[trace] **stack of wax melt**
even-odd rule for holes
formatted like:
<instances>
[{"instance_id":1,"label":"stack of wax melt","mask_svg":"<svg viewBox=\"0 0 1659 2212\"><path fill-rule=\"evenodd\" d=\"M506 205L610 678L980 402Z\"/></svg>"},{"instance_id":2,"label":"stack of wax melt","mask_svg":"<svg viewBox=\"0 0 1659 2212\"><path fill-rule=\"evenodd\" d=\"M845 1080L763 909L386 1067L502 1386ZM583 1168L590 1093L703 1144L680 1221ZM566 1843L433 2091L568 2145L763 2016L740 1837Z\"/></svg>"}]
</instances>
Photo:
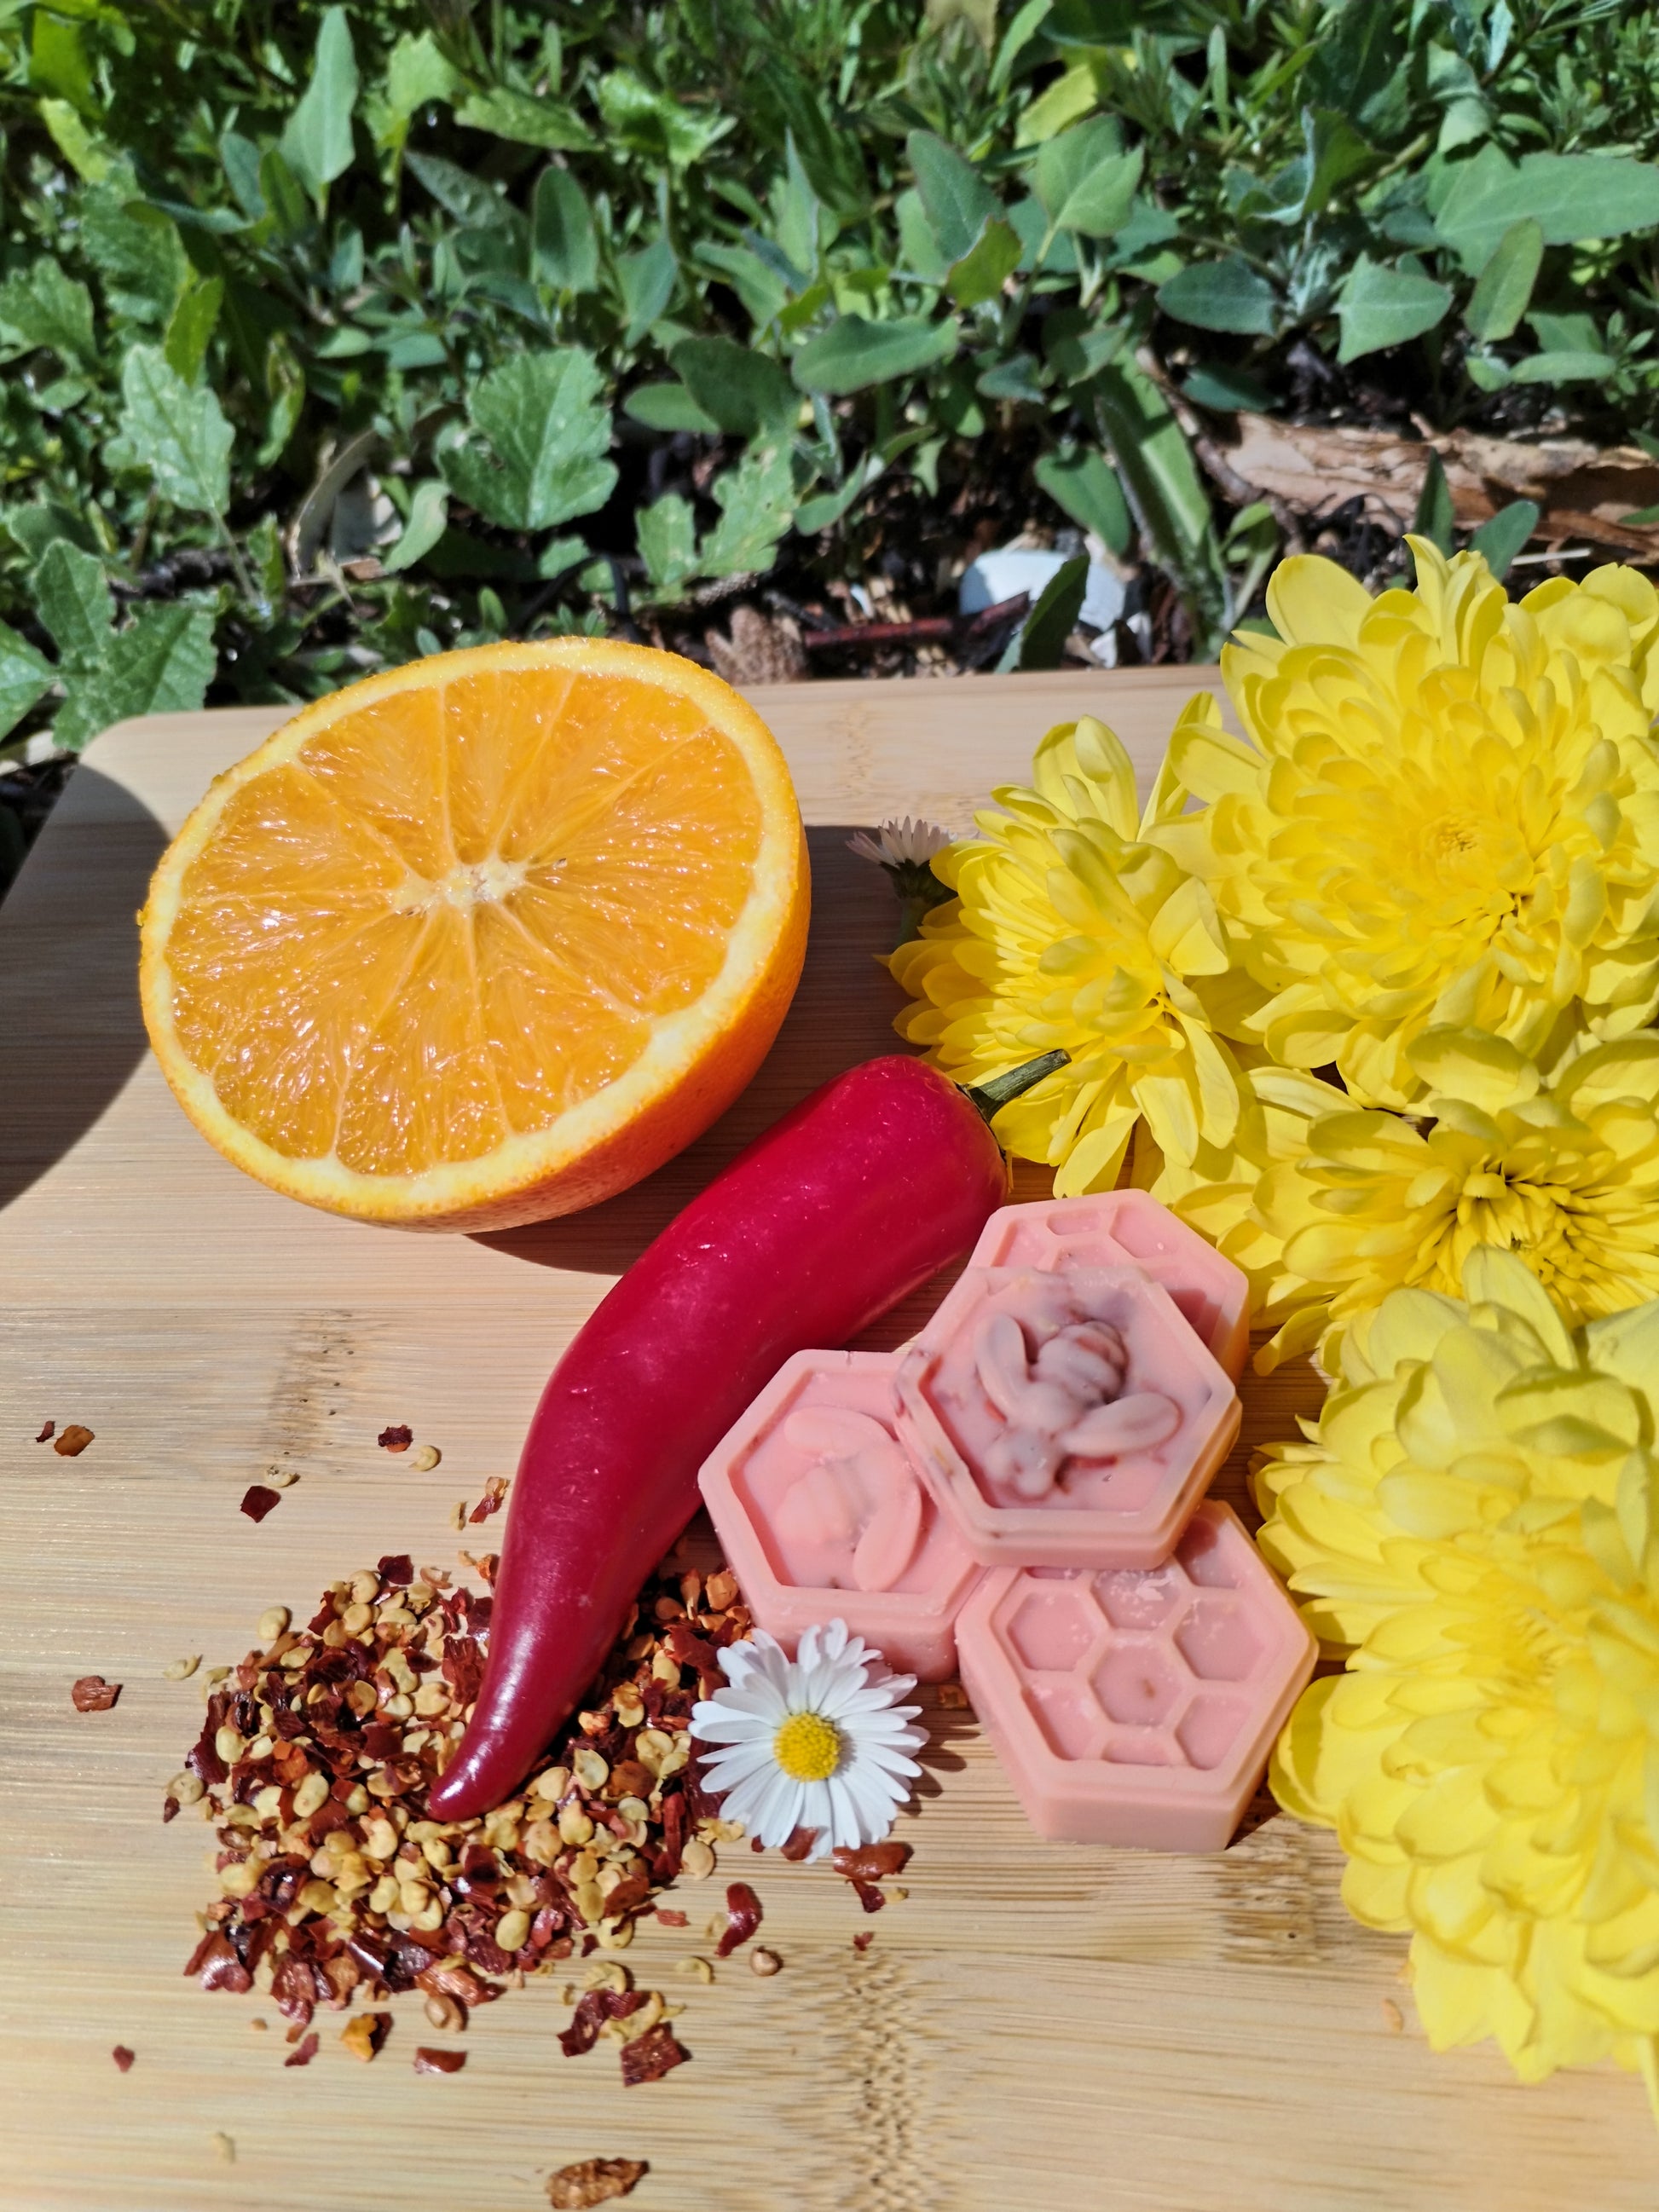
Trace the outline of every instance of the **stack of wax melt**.
<instances>
[{"instance_id":1,"label":"stack of wax melt","mask_svg":"<svg viewBox=\"0 0 1659 2212\"><path fill-rule=\"evenodd\" d=\"M1241 1411L1234 1386L1248 1346L1248 1288L1243 1273L1145 1193L1124 1191L1002 1208L986 1226L964 1273L917 1340L899 1354L805 1352L787 1361L702 1469L702 1492L756 1621L791 1650L806 1626L839 1617L896 1668L932 1681L959 1674L1032 1823L1046 1838L1195 1851L1224 1848L1260 1780L1272 1742L1313 1668L1315 1644L1235 1515L1203 1494L1237 1437Z\"/></svg>"}]
</instances>

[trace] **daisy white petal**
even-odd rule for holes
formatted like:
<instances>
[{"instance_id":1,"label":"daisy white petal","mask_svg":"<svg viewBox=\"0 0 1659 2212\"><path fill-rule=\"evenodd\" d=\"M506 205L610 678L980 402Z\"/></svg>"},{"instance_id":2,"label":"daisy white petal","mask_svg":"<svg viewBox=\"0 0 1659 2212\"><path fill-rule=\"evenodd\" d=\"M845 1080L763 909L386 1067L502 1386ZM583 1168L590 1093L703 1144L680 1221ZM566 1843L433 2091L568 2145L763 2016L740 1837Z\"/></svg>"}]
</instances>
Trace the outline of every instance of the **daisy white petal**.
<instances>
[{"instance_id":1,"label":"daisy white petal","mask_svg":"<svg viewBox=\"0 0 1659 2212\"><path fill-rule=\"evenodd\" d=\"M726 1686L695 1705L691 1735L715 1748L702 1769L708 1787L723 1794L723 1813L764 1845L781 1844L801 1826L819 1831L811 1856L840 1846L881 1840L920 1768L908 1754L927 1741L915 1706L898 1703L915 1685L913 1676L894 1674L879 1655L838 1619L804 1631L795 1662L788 1660L775 1640L763 1635L720 1652Z\"/></svg>"}]
</instances>

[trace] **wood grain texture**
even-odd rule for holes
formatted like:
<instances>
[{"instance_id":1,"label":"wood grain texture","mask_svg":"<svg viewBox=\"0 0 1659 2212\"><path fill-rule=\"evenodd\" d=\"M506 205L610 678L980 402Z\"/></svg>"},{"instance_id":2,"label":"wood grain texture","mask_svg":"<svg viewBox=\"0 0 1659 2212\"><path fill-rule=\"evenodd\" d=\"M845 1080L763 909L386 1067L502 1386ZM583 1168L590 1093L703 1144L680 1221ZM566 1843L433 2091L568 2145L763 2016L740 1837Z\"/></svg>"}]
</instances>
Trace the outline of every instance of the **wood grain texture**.
<instances>
[{"instance_id":1,"label":"wood grain texture","mask_svg":"<svg viewBox=\"0 0 1659 2212\"><path fill-rule=\"evenodd\" d=\"M1194 671L906 684L819 684L754 695L788 751L811 830L815 921L806 975L792 1017L752 1090L702 1142L637 1190L580 1218L485 1239L416 1238L335 1219L280 1200L221 1162L185 1123L144 1051L134 988L135 912L154 858L210 779L275 726L276 714L246 711L127 724L96 741L0 915L0 1273L9 1304L0 1400L4 1637L0 1639L0 2203L13 2212L508 2212L539 2205L549 2171L589 2154L649 2158L639 2212L1022 2212L1065 2205L1092 2212L1619 2212L1654 2203L1659 2154L1639 2087L1610 2070L1522 2092L1489 2051L1431 2058L1397 1977L1403 1946L1359 1930L1340 1908L1334 1844L1260 1803L1226 1854L1188 1859L1045 1846L1030 1835L970 1715L935 1711L907 1900L866 1923L835 1876L731 1851L714 1884L682 1887L690 1930L647 1929L629 1959L647 1983L696 1944L726 1876L754 1877L786 1972L763 1983L735 1961L712 1990L667 1976L694 2063L660 2084L624 2092L609 2049L568 2063L552 2039L566 2014L549 1982L479 2013L461 2075L416 2078L409 2061L424 2026L402 1999L390 2045L367 2069L339 2051L331 2014L315 2064L286 2072L275 2011L180 1978L210 1882L195 1819L160 1825L161 1790L199 1725L199 1687L160 1679L181 1652L235 1659L270 1602L307 1603L327 1580L392 1550L453 1562L450 1506L512 1465L546 1369L606 1285L691 1192L748 1137L834 1070L888 1046L896 994L872 957L892 940L886 884L843 850L848 828L908 809L961 823L996 783L1021 777L1042 728L1087 709L1113 721L1148 775ZM1240 1503L1247 1450L1317 1403L1313 1377L1293 1370L1248 1389L1244 1438L1217 1488ZM417 1476L374 1448L389 1421L442 1447L442 1466ZM257 1528L236 1511L242 1488L275 1465L300 1477ZM68 1686L90 1670L126 1685L112 1712L76 1715ZM71 1462L31 1441L46 1418L93 1428L95 1443ZM899 1341L928 1306L890 1316L879 1340Z\"/></svg>"}]
</instances>

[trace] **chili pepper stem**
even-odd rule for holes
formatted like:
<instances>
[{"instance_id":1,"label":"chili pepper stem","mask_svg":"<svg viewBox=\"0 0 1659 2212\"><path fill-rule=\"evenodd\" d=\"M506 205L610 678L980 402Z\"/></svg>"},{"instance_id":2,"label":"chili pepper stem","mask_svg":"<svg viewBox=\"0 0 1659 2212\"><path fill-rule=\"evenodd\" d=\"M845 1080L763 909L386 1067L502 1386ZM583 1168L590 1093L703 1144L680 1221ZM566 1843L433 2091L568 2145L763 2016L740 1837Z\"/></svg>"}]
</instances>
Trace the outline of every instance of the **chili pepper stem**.
<instances>
[{"instance_id":1,"label":"chili pepper stem","mask_svg":"<svg viewBox=\"0 0 1659 2212\"><path fill-rule=\"evenodd\" d=\"M1033 1086L1048 1075L1069 1063L1069 1054L1063 1050L1055 1049L980 1085L963 1087L963 1094L989 1124L1000 1108Z\"/></svg>"}]
</instances>

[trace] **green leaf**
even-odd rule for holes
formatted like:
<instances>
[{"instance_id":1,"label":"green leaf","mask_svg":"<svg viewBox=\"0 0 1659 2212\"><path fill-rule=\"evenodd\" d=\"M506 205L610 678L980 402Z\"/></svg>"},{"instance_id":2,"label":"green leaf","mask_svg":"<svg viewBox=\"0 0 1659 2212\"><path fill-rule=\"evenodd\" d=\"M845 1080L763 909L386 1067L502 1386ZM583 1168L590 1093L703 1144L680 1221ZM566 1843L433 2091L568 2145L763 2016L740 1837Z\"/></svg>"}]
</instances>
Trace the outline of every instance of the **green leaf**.
<instances>
[{"instance_id":1,"label":"green leaf","mask_svg":"<svg viewBox=\"0 0 1659 2212\"><path fill-rule=\"evenodd\" d=\"M599 282L597 240L586 196L568 172L551 164L538 179L532 204L532 238L535 275L556 289L580 294L592 291Z\"/></svg>"},{"instance_id":2,"label":"green leaf","mask_svg":"<svg viewBox=\"0 0 1659 2212\"><path fill-rule=\"evenodd\" d=\"M1453 298L1449 289L1416 271L1376 263L1363 252L1346 280L1338 298L1337 312L1342 329L1338 360L1344 364L1373 352L1405 343L1437 325L1444 318Z\"/></svg>"},{"instance_id":3,"label":"green leaf","mask_svg":"<svg viewBox=\"0 0 1659 2212\"><path fill-rule=\"evenodd\" d=\"M795 512L794 528L809 538L825 530L842 520L855 503L886 472L880 457L868 453L840 487L805 501Z\"/></svg>"},{"instance_id":4,"label":"green leaf","mask_svg":"<svg viewBox=\"0 0 1659 2212\"><path fill-rule=\"evenodd\" d=\"M258 185L281 237L294 244L307 239L315 228L314 211L300 180L276 146L271 146L259 157Z\"/></svg>"},{"instance_id":5,"label":"green leaf","mask_svg":"<svg viewBox=\"0 0 1659 2212\"><path fill-rule=\"evenodd\" d=\"M82 239L88 257L103 276L109 305L118 313L140 321L165 322L191 272L176 224L162 212L131 198L114 178L109 184L88 190L82 201Z\"/></svg>"},{"instance_id":6,"label":"green leaf","mask_svg":"<svg viewBox=\"0 0 1659 2212\"><path fill-rule=\"evenodd\" d=\"M1619 364L1614 358L1600 351L1574 350L1546 350L1510 365L1514 381L1525 384L1558 385L1571 382L1604 381L1616 373Z\"/></svg>"},{"instance_id":7,"label":"green leaf","mask_svg":"<svg viewBox=\"0 0 1659 2212\"><path fill-rule=\"evenodd\" d=\"M714 484L714 496L721 511L720 520L704 541L698 565L711 579L769 568L777 544L790 528L794 506L792 469L787 450L752 448L734 470L729 471Z\"/></svg>"},{"instance_id":8,"label":"green leaf","mask_svg":"<svg viewBox=\"0 0 1659 2212\"><path fill-rule=\"evenodd\" d=\"M635 347L666 311L673 294L679 268L671 240L663 234L643 250L620 258L615 265L628 320L622 343L627 348Z\"/></svg>"},{"instance_id":9,"label":"green leaf","mask_svg":"<svg viewBox=\"0 0 1659 2212\"><path fill-rule=\"evenodd\" d=\"M721 429L747 438L767 429L787 431L793 426L801 405L799 395L784 369L773 361L720 335L688 338L675 348L670 358L697 408Z\"/></svg>"},{"instance_id":10,"label":"green leaf","mask_svg":"<svg viewBox=\"0 0 1659 2212\"><path fill-rule=\"evenodd\" d=\"M31 263L26 270L15 270L0 288L0 338L13 347L53 349L67 365L90 365L95 358L91 295L85 285L68 276L55 259L44 254Z\"/></svg>"},{"instance_id":11,"label":"green leaf","mask_svg":"<svg viewBox=\"0 0 1659 2212\"><path fill-rule=\"evenodd\" d=\"M789 289L778 269L750 248L705 242L695 248L695 259L701 267L713 270L736 292L756 329L763 331L781 314L790 298Z\"/></svg>"},{"instance_id":12,"label":"green leaf","mask_svg":"<svg viewBox=\"0 0 1659 2212\"><path fill-rule=\"evenodd\" d=\"M947 264L957 263L968 254L987 224L997 219L1003 212L996 195L963 157L931 131L915 130L907 138L906 148L931 231Z\"/></svg>"},{"instance_id":13,"label":"green leaf","mask_svg":"<svg viewBox=\"0 0 1659 2212\"><path fill-rule=\"evenodd\" d=\"M1037 362L1030 354L1020 350L988 367L976 379L975 389L984 397L1013 401L1041 407L1046 404L1048 398Z\"/></svg>"},{"instance_id":14,"label":"green leaf","mask_svg":"<svg viewBox=\"0 0 1659 2212\"><path fill-rule=\"evenodd\" d=\"M697 560L695 523L691 507L679 494L669 493L638 514L636 523L638 549L653 592L663 599L678 597L684 584L697 572Z\"/></svg>"},{"instance_id":15,"label":"green leaf","mask_svg":"<svg viewBox=\"0 0 1659 2212\"><path fill-rule=\"evenodd\" d=\"M1051 311L1043 322L1044 359L1054 374L1069 383L1082 383L1118 357L1129 342L1130 332L1123 323L1102 320L1094 310L1060 307Z\"/></svg>"},{"instance_id":16,"label":"green leaf","mask_svg":"<svg viewBox=\"0 0 1659 2212\"><path fill-rule=\"evenodd\" d=\"M390 573L400 573L419 563L440 540L447 525L447 489L441 480L427 479L416 485L411 497L410 515L398 540L383 556L383 567Z\"/></svg>"},{"instance_id":17,"label":"green leaf","mask_svg":"<svg viewBox=\"0 0 1659 2212\"><path fill-rule=\"evenodd\" d=\"M1510 337L1525 314L1540 268L1544 248L1543 231L1535 218L1529 216L1510 225L1499 240L1482 270L1463 316L1466 325L1477 338L1488 342Z\"/></svg>"},{"instance_id":18,"label":"green leaf","mask_svg":"<svg viewBox=\"0 0 1659 2212\"><path fill-rule=\"evenodd\" d=\"M48 98L39 101L39 112L55 145L85 183L101 184L110 174L115 163L105 147L90 131L74 107L67 101Z\"/></svg>"},{"instance_id":19,"label":"green leaf","mask_svg":"<svg viewBox=\"0 0 1659 2212\"><path fill-rule=\"evenodd\" d=\"M449 102L465 82L442 52L430 30L416 35L405 34L398 40L387 60L385 88L386 105L398 125L405 125L422 108L434 102Z\"/></svg>"},{"instance_id":20,"label":"green leaf","mask_svg":"<svg viewBox=\"0 0 1659 2212\"><path fill-rule=\"evenodd\" d=\"M603 506L614 487L617 471L606 456L611 441L611 413L599 401L605 381L590 353L575 348L519 355L484 375L468 398L468 416L494 451L494 464L472 447L453 447L442 456L443 471L452 488L485 518L513 529L543 530Z\"/></svg>"},{"instance_id":21,"label":"green leaf","mask_svg":"<svg viewBox=\"0 0 1659 2212\"><path fill-rule=\"evenodd\" d=\"M684 384L664 382L638 386L623 401L623 413L649 428L670 434L684 431L702 434L714 434L720 426L699 406Z\"/></svg>"},{"instance_id":22,"label":"green leaf","mask_svg":"<svg viewBox=\"0 0 1659 2212\"><path fill-rule=\"evenodd\" d=\"M702 160L711 146L734 127L735 118L703 109L690 107L667 93L655 90L631 70L619 67L599 81L596 95L601 115L611 136L629 149L680 168Z\"/></svg>"},{"instance_id":23,"label":"green leaf","mask_svg":"<svg viewBox=\"0 0 1659 2212\"><path fill-rule=\"evenodd\" d=\"M51 544L62 538L89 552L96 550L98 541L81 514L59 502L44 501L6 507L3 513L3 528L32 565L37 565Z\"/></svg>"},{"instance_id":24,"label":"green leaf","mask_svg":"<svg viewBox=\"0 0 1659 2212\"><path fill-rule=\"evenodd\" d=\"M872 323L856 314L846 314L802 349L793 362L793 380L805 390L839 397L911 375L953 356L958 336L953 323L933 323L918 316Z\"/></svg>"},{"instance_id":25,"label":"green leaf","mask_svg":"<svg viewBox=\"0 0 1659 2212\"><path fill-rule=\"evenodd\" d=\"M1138 368L1121 364L1102 371L1091 387L1102 432L1115 457L1119 475L1150 550L1176 581L1192 618L1199 654L1214 650L1225 627L1226 609L1222 564L1206 490L1179 422L1151 380Z\"/></svg>"},{"instance_id":26,"label":"green leaf","mask_svg":"<svg viewBox=\"0 0 1659 2212\"><path fill-rule=\"evenodd\" d=\"M556 580L574 567L588 558L589 550L585 540L577 536L564 536L551 539L544 545L538 556L536 566L538 577L544 580Z\"/></svg>"},{"instance_id":27,"label":"green leaf","mask_svg":"<svg viewBox=\"0 0 1659 2212\"><path fill-rule=\"evenodd\" d=\"M1144 167L1144 149L1121 151L1120 131L1114 118L1093 117L1047 141L1039 150L1034 177L1036 192L1052 226L1095 238L1115 235L1127 222Z\"/></svg>"},{"instance_id":28,"label":"green leaf","mask_svg":"<svg viewBox=\"0 0 1659 2212\"><path fill-rule=\"evenodd\" d=\"M101 731L131 716L199 709L217 664L213 642L214 615L212 610L184 603L137 607L127 628L111 635L99 666L74 677L67 685L65 702L53 725L53 735L59 746L76 751Z\"/></svg>"},{"instance_id":29,"label":"green leaf","mask_svg":"<svg viewBox=\"0 0 1659 2212\"><path fill-rule=\"evenodd\" d=\"M1023 672L1056 669L1061 665L1066 642L1075 627L1087 587L1089 562L1085 555L1067 561L1049 580L1027 616L1018 635L1017 667Z\"/></svg>"},{"instance_id":30,"label":"green leaf","mask_svg":"<svg viewBox=\"0 0 1659 2212\"><path fill-rule=\"evenodd\" d=\"M989 222L971 250L951 267L947 278L947 289L958 306L968 308L1000 296L1006 283L1019 266L1022 249L1018 235L1006 220Z\"/></svg>"},{"instance_id":31,"label":"green leaf","mask_svg":"<svg viewBox=\"0 0 1659 2212\"><path fill-rule=\"evenodd\" d=\"M1269 335L1274 331L1276 294L1270 281L1235 254L1218 261L1191 264L1158 287L1156 296L1160 308L1178 319L1200 328L1243 334Z\"/></svg>"},{"instance_id":32,"label":"green leaf","mask_svg":"<svg viewBox=\"0 0 1659 2212\"><path fill-rule=\"evenodd\" d=\"M1183 395L1194 404L1218 412L1249 411L1266 412L1277 409L1283 402L1261 379L1231 363L1201 363L1188 373L1182 386Z\"/></svg>"},{"instance_id":33,"label":"green leaf","mask_svg":"<svg viewBox=\"0 0 1659 2212\"><path fill-rule=\"evenodd\" d=\"M1509 228L1526 218L1538 222L1545 245L1569 244L1589 239L1614 238L1659 226L1659 166L1614 155L1531 154L1515 165L1489 141L1471 161L1449 165L1449 175L1431 203L1438 236L1471 271L1483 267Z\"/></svg>"},{"instance_id":34,"label":"green leaf","mask_svg":"<svg viewBox=\"0 0 1659 2212\"><path fill-rule=\"evenodd\" d=\"M353 160L352 118L360 83L346 8L336 5L325 10L319 29L310 82L288 121L280 142L282 155L297 178L319 201L328 185L346 172Z\"/></svg>"},{"instance_id":35,"label":"green leaf","mask_svg":"<svg viewBox=\"0 0 1659 2212\"><path fill-rule=\"evenodd\" d=\"M51 664L31 644L0 621L0 737L6 736L52 686L57 674Z\"/></svg>"},{"instance_id":36,"label":"green leaf","mask_svg":"<svg viewBox=\"0 0 1659 2212\"><path fill-rule=\"evenodd\" d=\"M1468 548L1484 556L1493 575L1500 580L1504 580L1514 560L1533 534L1541 516L1539 505L1531 500L1522 499L1509 503L1471 535Z\"/></svg>"},{"instance_id":37,"label":"green leaf","mask_svg":"<svg viewBox=\"0 0 1659 2212\"><path fill-rule=\"evenodd\" d=\"M223 301L224 285L222 277L194 277L182 292L163 335L162 349L170 367L188 384L195 384L200 378Z\"/></svg>"},{"instance_id":38,"label":"green leaf","mask_svg":"<svg viewBox=\"0 0 1659 2212\"><path fill-rule=\"evenodd\" d=\"M453 162L442 157L411 151L404 158L405 163L436 202L461 223L486 229L499 226L510 212L500 194L493 187Z\"/></svg>"},{"instance_id":39,"label":"green leaf","mask_svg":"<svg viewBox=\"0 0 1659 2212\"><path fill-rule=\"evenodd\" d=\"M900 258L905 271L932 283L943 285L951 264L940 249L929 222L920 193L912 187L898 196L893 210L898 229Z\"/></svg>"},{"instance_id":40,"label":"green leaf","mask_svg":"<svg viewBox=\"0 0 1659 2212\"><path fill-rule=\"evenodd\" d=\"M1413 526L1415 533L1430 540L1443 555L1450 556L1454 546L1455 506L1438 450L1430 447L1424 483L1418 503Z\"/></svg>"},{"instance_id":41,"label":"green leaf","mask_svg":"<svg viewBox=\"0 0 1659 2212\"><path fill-rule=\"evenodd\" d=\"M469 97L456 111L459 122L508 141L554 150L591 151L595 146L593 136L574 112L562 102L534 96L501 86Z\"/></svg>"},{"instance_id":42,"label":"green leaf","mask_svg":"<svg viewBox=\"0 0 1659 2212\"><path fill-rule=\"evenodd\" d=\"M1016 59L1037 31L1054 4L1054 0L1025 0L1002 38L988 80L989 89L994 93L1002 90L1008 82Z\"/></svg>"},{"instance_id":43,"label":"green leaf","mask_svg":"<svg viewBox=\"0 0 1659 2212\"><path fill-rule=\"evenodd\" d=\"M1128 550L1133 533L1133 521L1115 471L1098 450L1086 447L1066 449L1041 456L1033 471L1039 487L1077 524L1095 534L1113 554L1121 558Z\"/></svg>"},{"instance_id":44,"label":"green leaf","mask_svg":"<svg viewBox=\"0 0 1659 2212\"><path fill-rule=\"evenodd\" d=\"M775 241L793 268L805 280L816 274L820 257L823 222L820 203L799 156L793 132L787 132L785 169L774 187L772 198Z\"/></svg>"},{"instance_id":45,"label":"green leaf","mask_svg":"<svg viewBox=\"0 0 1659 2212\"><path fill-rule=\"evenodd\" d=\"M62 672L96 666L103 658L114 623L114 605L101 561L61 538L50 545L33 575L32 586L39 614L58 648Z\"/></svg>"},{"instance_id":46,"label":"green leaf","mask_svg":"<svg viewBox=\"0 0 1659 2212\"><path fill-rule=\"evenodd\" d=\"M228 465L234 434L211 389L187 386L157 347L134 346L123 362L121 384L124 404L119 432L105 447L106 459L112 468L147 471L160 497L185 510L222 518L228 501Z\"/></svg>"},{"instance_id":47,"label":"green leaf","mask_svg":"<svg viewBox=\"0 0 1659 2212\"><path fill-rule=\"evenodd\" d=\"M1088 114L1100 104L1100 88L1093 63L1085 60L1073 64L1062 76L1050 83L1023 112L1016 134L1016 144L1022 149L1042 143L1078 119Z\"/></svg>"}]
</instances>

